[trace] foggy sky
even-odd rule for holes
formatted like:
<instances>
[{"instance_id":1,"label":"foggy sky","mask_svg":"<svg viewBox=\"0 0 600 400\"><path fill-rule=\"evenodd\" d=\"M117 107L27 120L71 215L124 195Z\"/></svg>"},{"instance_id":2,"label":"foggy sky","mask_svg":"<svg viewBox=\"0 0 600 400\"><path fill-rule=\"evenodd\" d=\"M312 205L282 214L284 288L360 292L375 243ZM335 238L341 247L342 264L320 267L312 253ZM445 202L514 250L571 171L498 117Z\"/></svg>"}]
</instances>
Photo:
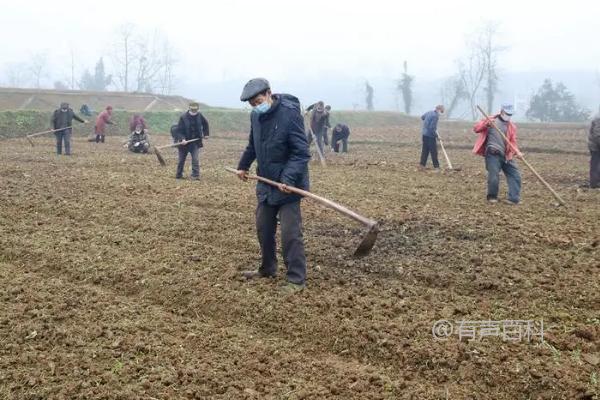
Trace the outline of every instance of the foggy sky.
<instances>
[{"instance_id":1,"label":"foggy sky","mask_svg":"<svg viewBox=\"0 0 600 400\"><path fill-rule=\"evenodd\" d=\"M35 0L21 2L0 0L0 38L0 72L5 64L27 61L34 53L47 53L50 64L50 75L44 84L50 88L53 81L70 76L70 48L75 50L78 78L85 67L91 70L99 57L104 56L110 70L109 55L117 26L130 22L147 31L157 28L165 34L176 49L179 62L177 68L178 92L187 94L194 85L240 80L241 84L253 76L264 76L274 82L314 80L322 73L350 79L374 79L399 77L404 59L408 61L409 71L422 81L438 79L455 72L457 59L464 53L466 36L484 21L494 20L500 22L502 45L508 48L501 57L500 65L502 72L538 70L600 70L600 53L598 20L600 2L574 0L569 2L544 3L507 0L496 2L468 1L464 0L415 2L385 1L348 1L326 0L320 1L244 0L158 2L113 0L56 2ZM0 74L0 85L6 80ZM210 103L212 99L200 99Z\"/></svg>"}]
</instances>

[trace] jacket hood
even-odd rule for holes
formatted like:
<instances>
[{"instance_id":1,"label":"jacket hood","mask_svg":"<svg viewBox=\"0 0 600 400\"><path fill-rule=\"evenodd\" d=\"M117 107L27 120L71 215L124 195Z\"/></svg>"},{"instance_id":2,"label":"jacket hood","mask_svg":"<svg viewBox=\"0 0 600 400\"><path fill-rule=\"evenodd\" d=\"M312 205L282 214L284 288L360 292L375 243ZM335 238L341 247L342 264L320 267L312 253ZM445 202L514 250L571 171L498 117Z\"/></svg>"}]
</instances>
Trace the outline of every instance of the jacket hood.
<instances>
[{"instance_id":1,"label":"jacket hood","mask_svg":"<svg viewBox=\"0 0 600 400\"><path fill-rule=\"evenodd\" d=\"M273 94L274 100L275 100L280 102L283 106L294 109L298 111L300 111L301 107L300 106L300 102L298 98L290 94Z\"/></svg>"}]
</instances>

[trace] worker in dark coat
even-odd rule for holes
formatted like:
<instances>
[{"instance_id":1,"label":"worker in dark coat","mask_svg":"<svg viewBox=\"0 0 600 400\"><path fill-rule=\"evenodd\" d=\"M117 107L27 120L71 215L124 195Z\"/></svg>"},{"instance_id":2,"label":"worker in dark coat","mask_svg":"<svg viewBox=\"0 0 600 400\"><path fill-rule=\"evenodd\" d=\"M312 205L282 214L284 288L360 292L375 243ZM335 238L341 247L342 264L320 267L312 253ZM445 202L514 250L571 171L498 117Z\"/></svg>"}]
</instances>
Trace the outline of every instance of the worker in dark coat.
<instances>
[{"instance_id":1,"label":"worker in dark coat","mask_svg":"<svg viewBox=\"0 0 600 400\"><path fill-rule=\"evenodd\" d=\"M324 144L325 146L329 146L329 143L328 130L331 129L330 119L331 107L330 105L326 105L325 108L325 114L326 114L323 132L323 136Z\"/></svg>"},{"instance_id":2,"label":"worker in dark coat","mask_svg":"<svg viewBox=\"0 0 600 400\"><path fill-rule=\"evenodd\" d=\"M54 111L51 122L52 128L56 131L54 132L56 139L56 151L58 155L62 154L63 141L64 143L65 151L65 155L71 155L72 123L73 119L84 124L88 122L76 115L66 102L60 104L60 108Z\"/></svg>"},{"instance_id":3,"label":"worker in dark coat","mask_svg":"<svg viewBox=\"0 0 600 400\"><path fill-rule=\"evenodd\" d=\"M208 121L199 111L199 105L196 101L189 104L189 110L180 117L177 128L170 131L175 134L177 142L188 141L195 139L199 139L184 145L178 146L178 152L179 156L176 174L176 179L182 179L185 162L188 154L190 154L192 159L192 169L191 178L194 180L200 180L200 174L199 157L200 151L203 146L203 140L209 136L209 126Z\"/></svg>"},{"instance_id":4,"label":"worker in dark coat","mask_svg":"<svg viewBox=\"0 0 600 400\"><path fill-rule=\"evenodd\" d=\"M350 133L349 127L344 124L338 123L332 131L332 147L334 152L339 153L339 142L342 141L342 152L347 154L348 148L348 140Z\"/></svg>"},{"instance_id":5,"label":"worker in dark coat","mask_svg":"<svg viewBox=\"0 0 600 400\"><path fill-rule=\"evenodd\" d=\"M245 86L241 96L241 101L248 101L253 108L251 115L251 127L248 144L239 162L238 175L240 179L247 180L248 172L252 163L257 160L257 175L278 182L278 188L258 181L256 190L258 201L256 213L256 223L262 255L262 261L258 270L242 272L247 279L261 277L275 277L277 269L276 244L277 214L280 218L282 247L284 262L287 268L287 282L281 289L286 292L293 292L304 289L306 277L306 262L302 232L301 210L300 205L301 196L291 193L288 188L293 187L308 190L309 186L308 164L310 157L299 100L294 96L287 94L272 94L268 80L260 78L250 80Z\"/></svg>"},{"instance_id":6,"label":"worker in dark coat","mask_svg":"<svg viewBox=\"0 0 600 400\"><path fill-rule=\"evenodd\" d=\"M588 139L588 146L590 153L590 188L600 188L600 114L592 121L589 132Z\"/></svg>"},{"instance_id":7,"label":"worker in dark coat","mask_svg":"<svg viewBox=\"0 0 600 400\"><path fill-rule=\"evenodd\" d=\"M324 135L326 135L327 127L329 119L329 115L326 111L323 101L320 101L308 107L306 111L310 113L310 127L316 139L317 145L321 153L324 154Z\"/></svg>"}]
</instances>

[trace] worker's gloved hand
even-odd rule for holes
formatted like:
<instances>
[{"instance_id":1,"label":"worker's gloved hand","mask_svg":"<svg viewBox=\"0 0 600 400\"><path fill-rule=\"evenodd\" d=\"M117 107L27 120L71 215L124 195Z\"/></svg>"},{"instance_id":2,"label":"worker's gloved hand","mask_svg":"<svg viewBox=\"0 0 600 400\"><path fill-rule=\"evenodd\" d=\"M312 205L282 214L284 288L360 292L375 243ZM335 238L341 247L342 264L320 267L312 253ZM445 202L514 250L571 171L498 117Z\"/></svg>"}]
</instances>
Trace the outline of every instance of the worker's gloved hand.
<instances>
[{"instance_id":1,"label":"worker's gloved hand","mask_svg":"<svg viewBox=\"0 0 600 400\"><path fill-rule=\"evenodd\" d=\"M240 180L247 181L248 179L248 171L242 170L237 170L236 174Z\"/></svg>"},{"instance_id":2,"label":"worker's gloved hand","mask_svg":"<svg viewBox=\"0 0 600 400\"><path fill-rule=\"evenodd\" d=\"M89 123L89 120L83 120L85 121L82 123L87 124Z\"/></svg>"}]
</instances>

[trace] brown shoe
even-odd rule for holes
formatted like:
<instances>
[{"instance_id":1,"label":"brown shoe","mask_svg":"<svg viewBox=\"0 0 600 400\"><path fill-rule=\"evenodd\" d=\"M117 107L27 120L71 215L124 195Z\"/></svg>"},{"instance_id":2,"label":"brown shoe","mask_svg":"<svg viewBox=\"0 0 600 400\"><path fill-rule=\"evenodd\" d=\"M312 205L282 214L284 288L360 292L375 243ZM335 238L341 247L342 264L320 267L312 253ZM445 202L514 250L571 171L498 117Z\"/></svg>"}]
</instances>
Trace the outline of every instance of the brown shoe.
<instances>
[{"instance_id":1,"label":"brown shoe","mask_svg":"<svg viewBox=\"0 0 600 400\"><path fill-rule=\"evenodd\" d=\"M242 271L242 276L248 280L250 280L260 278L273 278L276 276L272 275L266 275L264 274L258 270L250 270L246 271Z\"/></svg>"}]
</instances>

